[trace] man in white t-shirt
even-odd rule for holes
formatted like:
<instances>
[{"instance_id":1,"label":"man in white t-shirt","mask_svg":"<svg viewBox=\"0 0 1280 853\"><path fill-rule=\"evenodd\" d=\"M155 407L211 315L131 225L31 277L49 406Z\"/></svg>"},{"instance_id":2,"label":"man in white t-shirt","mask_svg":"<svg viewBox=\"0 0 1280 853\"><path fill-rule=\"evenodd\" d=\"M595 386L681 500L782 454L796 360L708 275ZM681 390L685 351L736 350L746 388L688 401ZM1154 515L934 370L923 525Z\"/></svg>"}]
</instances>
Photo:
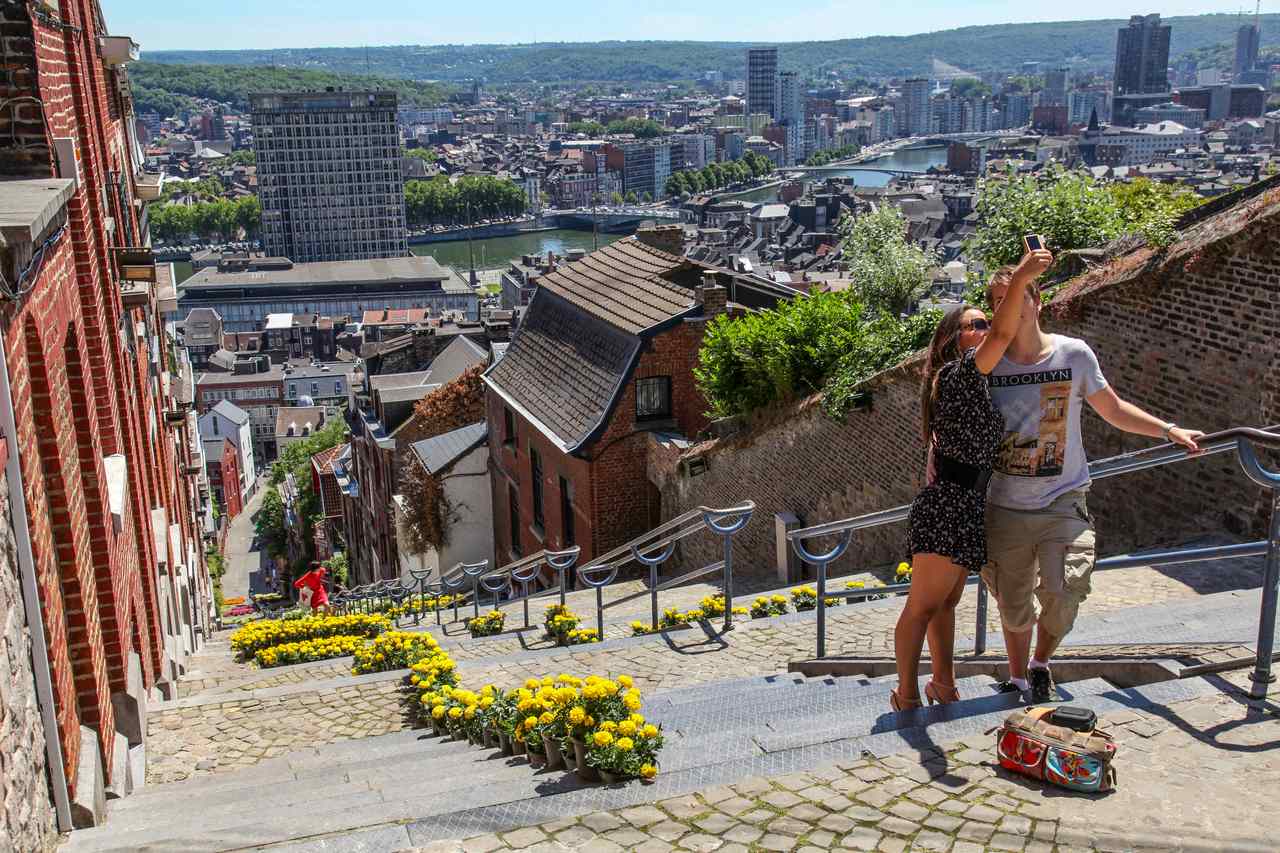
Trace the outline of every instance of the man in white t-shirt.
<instances>
[{"instance_id":1,"label":"man in white t-shirt","mask_svg":"<svg viewBox=\"0 0 1280 853\"><path fill-rule=\"evenodd\" d=\"M1127 432L1166 439L1194 451L1203 433L1163 421L1119 397L1105 380L1093 351L1083 340L1043 332L1039 324L1040 296L1036 285L1030 285L1025 296L1032 304L1023 312L1018 334L989 376L992 399L1005 417L1005 433L990 483L987 514L988 562L981 575L1000 608L1010 671L1004 690L1031 691L1032 702L1051 701L1054 682L1047 661L1073 626L1080 604L1090 592L1090 578L1096 559L1093 523L1084 498L1090 482L1079 422L1085 401L1110 425ZM988 300L994 310L1007 291L1008 275L1001 269L988 286ZM1035 656L1030 658L1033 627L1035 631Z\"/></svg>"}]
</instances>

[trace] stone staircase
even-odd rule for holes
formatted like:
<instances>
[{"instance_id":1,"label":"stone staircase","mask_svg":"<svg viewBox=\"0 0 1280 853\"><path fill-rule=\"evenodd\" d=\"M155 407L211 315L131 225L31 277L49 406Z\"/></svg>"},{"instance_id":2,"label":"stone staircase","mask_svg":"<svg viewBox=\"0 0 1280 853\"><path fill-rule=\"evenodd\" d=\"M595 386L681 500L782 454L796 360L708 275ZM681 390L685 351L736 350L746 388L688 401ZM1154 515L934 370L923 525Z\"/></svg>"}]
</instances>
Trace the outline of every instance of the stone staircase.
<instances>
[{"instance_id":1,"label":"stone staircase","mask_svg":"<svg viewBox=\"0 0 1280 853\"><path fill-rule=\"evenodd\" d=\"M523 757L503 757L500 752L435 737L420 729L303 749L244 769L150 787L111 804L105 826L73 833L64 849L73 853L96 851L218 851L260 848L295 851L398 850L438 840L512 829L548 820L647 803L757 776L777 776L835 763L920 750L979 733L997 724L1021 700L1015 695L996 693L990 677L962 679L960 703L901 713L889 712L888 697L894 678L819 677L785 674L715 682L654 693L646 698L645 715L662 724L667 740L661 759L662 772L654 784L584 785L571 773L531 769ZM1061 699L1102 712L1123 708L1147 708L1204 695L1214 689L1200 678L1118 689L1100 678L1060 686Z\"/></svg>"}]
</instances>

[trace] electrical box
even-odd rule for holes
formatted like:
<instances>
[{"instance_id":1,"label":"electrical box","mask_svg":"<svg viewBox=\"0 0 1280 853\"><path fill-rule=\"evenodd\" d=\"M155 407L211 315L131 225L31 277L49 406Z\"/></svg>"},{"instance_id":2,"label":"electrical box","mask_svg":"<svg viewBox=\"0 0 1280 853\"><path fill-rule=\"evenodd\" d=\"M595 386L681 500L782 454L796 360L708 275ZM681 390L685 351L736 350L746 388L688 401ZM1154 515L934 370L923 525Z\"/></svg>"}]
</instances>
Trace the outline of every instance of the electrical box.
<instances>
[{"instance_id":1,"label":"electrical box","mask_svg":"<svg viewBox=\"0 0 1280 853\"><path fill-rule=\"evenodd\" d=\"M79 189L83 181L83 171L81 153L78 141L73 137L53 137L53 145L57 157L59 172L59 177L73 179L75 189Z\"/></svg>"}]
</instances>

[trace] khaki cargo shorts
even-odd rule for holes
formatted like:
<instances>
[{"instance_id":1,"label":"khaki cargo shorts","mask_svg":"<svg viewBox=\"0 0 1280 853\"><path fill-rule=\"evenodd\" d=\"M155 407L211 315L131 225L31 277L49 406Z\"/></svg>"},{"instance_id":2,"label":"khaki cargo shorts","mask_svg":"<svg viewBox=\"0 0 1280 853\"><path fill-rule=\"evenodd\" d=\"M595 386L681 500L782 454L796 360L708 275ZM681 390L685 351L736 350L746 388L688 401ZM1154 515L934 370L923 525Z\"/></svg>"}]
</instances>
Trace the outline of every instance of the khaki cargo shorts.
<instances>
[{"instance_id":1,"label":"khaki cargo shorts","mask_svg":"<svg viewBox=\"0 0 1280 853\"><path fill-rule=\"evenodd\" d=\"M1039 510L1015 510L988 504L986 519L988 562L980 574L997 602L1005 629L1016 632L1030 630L1039 620L1051 635L1064 638L1072 628L1080 606L1091 590L1090 578L1096 562L1095 537L1092 520L1087 510L1084 489L1062 495L1047 507Z\"/></svg>"}]
</instances>

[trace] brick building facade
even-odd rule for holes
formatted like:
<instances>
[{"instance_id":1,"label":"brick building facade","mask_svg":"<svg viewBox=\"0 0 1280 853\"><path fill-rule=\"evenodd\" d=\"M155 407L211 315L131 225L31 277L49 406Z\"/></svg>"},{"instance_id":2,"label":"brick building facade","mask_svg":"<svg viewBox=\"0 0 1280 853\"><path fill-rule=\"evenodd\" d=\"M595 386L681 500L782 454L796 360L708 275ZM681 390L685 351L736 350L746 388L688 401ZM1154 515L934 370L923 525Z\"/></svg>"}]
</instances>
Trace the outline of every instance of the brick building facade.
<instances>
[{"instance_id":1,"label":"brick building facade","mask_svg":"<svg viewBox=\"0 0 1280 853\"><path fill-rule=\"evenodd\" d=\"M205 462L209 485L221 509L223 516L229 520L238 516L243 507L241 492L240 455L238 448L227 437L220 440L209 440L205 442Z\"/></svg>"},{"instance_id":2,"label":"brick building facade","mask_svg":"<svg viewBox=\"0 0 1280 853\"><path fill-rule=\"evenodd\" d=\"M1085 339L1095 349L1106 377L1120 395L1159 416L1208 432L1235 426L1265 426L1280 422L1280 344L1274 332L1280 322L1280 179L1272 178L1251 198L1218 199L1201 209L1203 220L1184 229L1182 239L1159 255L1147 248L1122 256L1064 286L1042 320L1049 330ZM664 519L696 505L729 506L747 498L758 503L754 519L735 539L735 572L773 578L777 570L774 519L777 513L794 513L803 524L816 524L909 503L922 483L924 452L919 433L918 355L868 381L871 410L851 412L842 424L823 413L817 396L770 416L751 430L696 446L683 453L651 442L648 478L661 488ZM1263 537L1270 508L1266 494L1246 480L1233 454L1106 479L1093 486L1089 506L1097 521L1101 553L1110 554L1185 541L1211 532ZM859 532L832 571L853 571L902 560L906 549L906 526L902 523ZM1154 440L1115 431L1086 407L1083 425L1086 451L1095 459L1150 446ZM713 561L717 543L690 539L680 553L688 563ZM703 459L706 470L692 477L685 460Z\"/></svg>"},{"instance_id":3,"label":"brick building facade","mask_svg":"<svg viewBox=\"0 0 1280 853\"><path fill-rule=\"evenodd\" d=\"M544 276L523 324L506 353L485 375L496 562L500 565L538 550L581 546L580 564L654 526L662 513L659 493L646 477L647 444L654 431L694 437L706 427L706 404L692 376L707 319L725 310L725 289L713 282L703 286L703 267L632 240L623 240Z\"/></svg>"},{"instance_id":4,"label":"brick building facade","mask_svg":"<svg viewBox=\"0 0 1280 853\"><path fill-rule=\"evenodd\" d=\"M47 661L35 660L37 699L54 710L54 730L48 731L48 778L26 793L29 800L47 802L52 791L62 829L96 823L103 818L101 782L114 795L129 793L131 761L144 747L146 697L176 678L208 629L209 588L198 516L200 466L191 459L190 422L176 393L184 383L169 375L168 343L136 192L135 173L141 163L124 63L137 56L131 40L105 35L102 12L94 0L65 0L0 6L0 34L6 45L0 99L21 102L0 114L0 201L5 226L0 231L0 266L6 286L0 294L0 320L7 387L0 390L0 407L11 408L13 425L5 437L16 452L7 472L11 487L19 484L24 511L18 519L20 571L29 571L38 590L39 613L24 614L36 647L47 647ZM40 673L48 666L48 695L44 697Z\"/></svg>"}]
</instances>

